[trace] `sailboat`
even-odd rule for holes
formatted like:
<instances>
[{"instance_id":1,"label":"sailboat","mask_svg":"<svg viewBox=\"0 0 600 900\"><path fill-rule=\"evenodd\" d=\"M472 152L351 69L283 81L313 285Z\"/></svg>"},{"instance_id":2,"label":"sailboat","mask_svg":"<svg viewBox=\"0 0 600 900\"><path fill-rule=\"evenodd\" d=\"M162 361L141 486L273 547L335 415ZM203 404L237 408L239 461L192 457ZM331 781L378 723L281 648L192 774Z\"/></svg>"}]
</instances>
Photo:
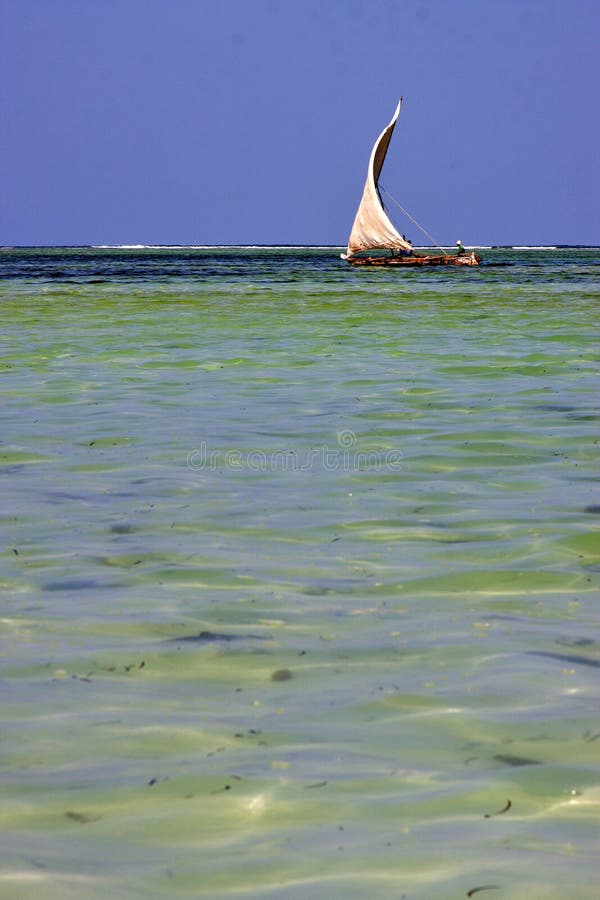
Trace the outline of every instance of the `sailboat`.
<instances>
[{"instance_id":1,"label":"sailboat","mask_svg":"<svg viewBox=\"0 0 600 900\"><path fill-rule=\"evenodd\" d=\"M352 265L395 266L436 266L443 265L466 266L478 266L481 260L473 251L467 251L458 240L456 254L450 254L438 246L441 254L426 254L414 252L410 241L398 232L388 216L383 204L379 186L379 179L391 139L402 105L401 97L392 119L376 140L371 153L366 180L361 200L354 221L348 243L347 252L340 257ZM399 207L414 223L419 225L407 212ZM436 242L425 232L432 241Z\"/></svg>"}]
</instances>

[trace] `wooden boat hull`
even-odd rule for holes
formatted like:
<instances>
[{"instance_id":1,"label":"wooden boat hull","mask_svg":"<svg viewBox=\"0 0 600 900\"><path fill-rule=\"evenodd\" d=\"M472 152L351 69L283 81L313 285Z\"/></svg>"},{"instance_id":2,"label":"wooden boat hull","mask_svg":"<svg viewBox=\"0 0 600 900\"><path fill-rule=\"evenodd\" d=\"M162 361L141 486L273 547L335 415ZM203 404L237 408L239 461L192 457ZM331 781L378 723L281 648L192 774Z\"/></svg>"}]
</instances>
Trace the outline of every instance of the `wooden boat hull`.
<instances>
[{"instance_id":1,"label":"wooden boat hull","mask_svg":"<svg viewBox=\"0 0 600 900\"><path fill-rule=\"evenodd\" d=\"M376 256L352 257L346 259L349 264L355 266L413 267L418 266L479 266L481 259L474 252L458 256L446 255L430 255L420 256L416 255L406 256Z\"/></svg>"}]
</instances>

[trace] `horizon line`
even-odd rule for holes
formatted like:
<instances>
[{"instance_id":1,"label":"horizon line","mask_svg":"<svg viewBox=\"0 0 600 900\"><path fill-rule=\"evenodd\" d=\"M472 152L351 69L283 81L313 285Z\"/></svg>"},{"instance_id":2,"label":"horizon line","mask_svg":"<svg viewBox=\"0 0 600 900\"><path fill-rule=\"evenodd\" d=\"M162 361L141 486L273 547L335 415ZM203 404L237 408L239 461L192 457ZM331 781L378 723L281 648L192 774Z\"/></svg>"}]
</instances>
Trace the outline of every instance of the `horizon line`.
<instances>
[{"instance_id":1,"label":"horizon line","mask_svg":"<svg viewBox=\"0 0 600 900\"><path fill-rule=\"evenodd\" d=\"M177 249L188 250L241 249L316 249L337 250L344 249L345 244L222 244L142 244L0 244L0 250L39 249L79 249L102 250L146 250L158 249L173 250ZM568 244L554 243L552 244L491 244L486 245L476 244L464 245L474 249L488 250L499 249L528 250L589 249L600 249L600 244ZM433 245L414 245L415 250L426 250L433 249ZM453 249L454 245L450 244L446 245L439 244L440 249Z\"/></svg>"}]
</instances>

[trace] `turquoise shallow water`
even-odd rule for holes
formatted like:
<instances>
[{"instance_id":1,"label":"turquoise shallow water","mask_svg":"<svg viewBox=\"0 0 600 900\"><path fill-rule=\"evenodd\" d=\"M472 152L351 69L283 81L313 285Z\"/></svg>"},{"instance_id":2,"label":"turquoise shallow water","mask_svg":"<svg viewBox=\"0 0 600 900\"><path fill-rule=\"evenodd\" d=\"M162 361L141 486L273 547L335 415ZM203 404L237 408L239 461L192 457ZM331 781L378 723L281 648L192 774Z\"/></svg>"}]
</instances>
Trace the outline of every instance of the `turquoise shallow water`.
<instances>
[{"instance_id":1,"label":"turquoise shallow water","mask_svg":"<svg viewBox=\"0 0 600 900\"><path fill-rule=\"evenodd\" d=\"M3 656L2 825L5 838L1 890L6 898L195 897L286 898L591 898L597 878L600 739L597 706L599 669L598 320L600 251L485 251L481 270L442 272L351 271L329 250L29 250L1 251L3 535L1 564Z\"/></svg>"}]
</instances>

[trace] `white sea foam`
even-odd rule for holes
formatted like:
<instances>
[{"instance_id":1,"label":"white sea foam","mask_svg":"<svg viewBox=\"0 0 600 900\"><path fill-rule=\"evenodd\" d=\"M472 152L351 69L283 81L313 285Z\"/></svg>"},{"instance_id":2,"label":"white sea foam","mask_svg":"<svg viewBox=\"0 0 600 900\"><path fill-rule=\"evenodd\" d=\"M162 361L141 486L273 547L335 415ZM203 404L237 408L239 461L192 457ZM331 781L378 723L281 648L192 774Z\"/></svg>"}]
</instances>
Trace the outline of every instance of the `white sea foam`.
<instances>
[{"instance_id":1,"label":"white sea foam","mask_svg":"<svg viewBox=\"0 0 600 900\"><path fill-rule=\"evenodd\" d=\"M91 249L125 249L138 250L147 249L151 250L158 249L176 250L180 249L185 250L218 250L222 249L241 250L263 249L268 250L337 250L341 249L341 245L271 245L262 244L254 245L225 244L203 245L177 245L163 244L159 245L133 244L127 244L113 245L106 244L102 245L91 245Z\"/></svg>"},{"instance_id":2,"label":"white sea foam","mask_svg":"<svg viewBox=\"0 0 600 900\"><path fill-rule=\"evenodd\" d=\"M413 249L420 251L435 251L440 249L451 252L456 251L456 245L439 245L439 247L434 247L430 245L424 246L413 245ZM464 246L471 250L488 250L493 249L491 245L479 245L469 244Z\"/></svg>"},{"instance_id":3,"label":"white sea foam","mask_svg":"<svg viewBox=\"0 0 600 900\"><path fill-rule=\"evenodd\" d=\"M174 244L104 244L100 245L91 245L89 249L136 250L276 250L328 250L337 251L345 249L345 245L313 245L309 244L289 245L245 244L208 244L196 245ZM589 245L558 246L552 245L484 245L468 244L468 249L477 250L491 250L496 249L522 251L554 251L564 249L598 250L600 248ZM428 252L439 249L451 252L456 249L454 245L441 245L437 248L430 245L414 245L415 250ZM12 249L6 245L1 249Z\"/></svg>"}]
</instances>

